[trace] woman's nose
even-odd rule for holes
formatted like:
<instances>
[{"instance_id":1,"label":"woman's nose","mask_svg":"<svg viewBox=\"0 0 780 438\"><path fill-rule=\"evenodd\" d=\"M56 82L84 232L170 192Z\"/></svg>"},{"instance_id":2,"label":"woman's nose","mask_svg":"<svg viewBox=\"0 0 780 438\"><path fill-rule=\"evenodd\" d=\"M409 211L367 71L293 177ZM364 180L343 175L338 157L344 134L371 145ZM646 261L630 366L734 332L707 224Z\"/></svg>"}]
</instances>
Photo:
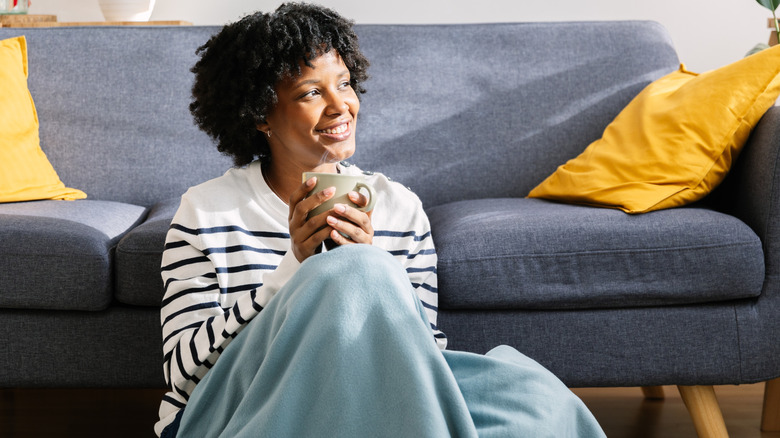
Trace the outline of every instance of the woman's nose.
<instances>
[{"instance_id":1,"label":"woman's nose","mask_svg":"<svg viewBox=\"0 0 780 438\"><path fill-rule=\"evenodd\" d=\"M349 106L348 99L338 93L329 93L326 110L330 114L341 114L349 111Z\"/></svg>"}]
</instances>

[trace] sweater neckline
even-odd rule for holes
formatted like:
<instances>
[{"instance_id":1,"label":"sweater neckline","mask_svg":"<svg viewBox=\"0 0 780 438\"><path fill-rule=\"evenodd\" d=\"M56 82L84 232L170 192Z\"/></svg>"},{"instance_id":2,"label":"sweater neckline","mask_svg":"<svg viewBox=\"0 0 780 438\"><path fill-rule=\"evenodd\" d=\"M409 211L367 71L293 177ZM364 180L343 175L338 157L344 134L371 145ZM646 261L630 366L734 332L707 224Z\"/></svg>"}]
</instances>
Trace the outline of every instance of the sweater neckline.
<instances>
[{"instance_id":1,"label":"sweater neckline","mask_svg":"<svg viewBox=\"0 0 780 438\"><path fill-rule=\"evenodd\" d=\"M288 205L282 200L275 193L268 185L263 175L261 162L255 161L248 166L249 182L254 191L259 202L263 208L268 210L274 214L280 222L286 224L289 210Z\"/></svg>"},{"instance_id":2,"label":"sweater neckline","mask_svg":"<svg viewBox=\"0 0 780 438\"><path fill-rule=\"evenodd\" d=\"M274 191L267 182L262 170L262 165L258 160L248 165L249 182L254 191L256 196L261 204L265 207L269 208L276 215L286 224L288 219L289 207ZM344 174L353 174L352 166L345 166L341 163L337 163L337 172Z\"/></svg>"}]
</instances>

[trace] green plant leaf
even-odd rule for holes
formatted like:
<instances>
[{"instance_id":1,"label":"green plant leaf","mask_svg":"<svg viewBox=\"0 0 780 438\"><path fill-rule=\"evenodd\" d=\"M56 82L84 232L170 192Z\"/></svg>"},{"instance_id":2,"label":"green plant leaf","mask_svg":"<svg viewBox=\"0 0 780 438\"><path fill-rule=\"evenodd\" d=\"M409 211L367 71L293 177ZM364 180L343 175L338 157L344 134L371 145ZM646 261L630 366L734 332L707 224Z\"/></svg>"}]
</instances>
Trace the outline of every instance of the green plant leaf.
<instances>
[{"instance_id":1,"label":"green plant leaf","mask_svg":"<svg viewBox=\"0 0 780 438\"><path fill-rule=\"evenodd\" d=\"M759 4L768 9L771 11L775 11L780 5L780 0L756 0Z\"/></svg>"},{"instance_id":2,"label":"green plant leaf","mask_svg":"<svg viewBox=\"0 0 780 438\"><path fill-rule=\"evenodd\" d=\"M768 44L764 43L759 43L754 46L751 50L747 52L745 56L749 56L753 54L757 53L770 47Z\"/></svg>"}]
</instances>

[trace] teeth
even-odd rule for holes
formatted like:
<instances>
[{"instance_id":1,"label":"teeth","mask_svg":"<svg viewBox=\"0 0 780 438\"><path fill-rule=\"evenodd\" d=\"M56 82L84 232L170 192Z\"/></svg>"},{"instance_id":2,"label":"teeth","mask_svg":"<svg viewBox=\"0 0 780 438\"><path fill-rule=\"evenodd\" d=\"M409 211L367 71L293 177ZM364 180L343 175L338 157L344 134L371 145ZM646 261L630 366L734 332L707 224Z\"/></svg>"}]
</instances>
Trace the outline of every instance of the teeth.
<instances>
[{"instance_id":1,"label":"teeth","mask_svg":"<svg viewBox=\"0 0 780 438\"><path fill-rule=\"evenodd\" d=\"M328 134L339 134L345 132L348 128L348 124L343 124L335 128L322 130L321 132Z\"/></svg>"}]
</instances>

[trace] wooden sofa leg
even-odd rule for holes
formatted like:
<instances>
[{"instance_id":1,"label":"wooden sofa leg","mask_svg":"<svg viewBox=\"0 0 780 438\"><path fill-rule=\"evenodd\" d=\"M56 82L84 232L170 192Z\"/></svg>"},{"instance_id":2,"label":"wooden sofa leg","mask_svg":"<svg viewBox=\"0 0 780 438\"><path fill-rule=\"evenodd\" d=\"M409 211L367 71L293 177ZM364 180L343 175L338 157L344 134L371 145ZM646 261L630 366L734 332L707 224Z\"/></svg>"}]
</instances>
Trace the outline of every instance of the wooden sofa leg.
<instances>
[{"instance_id":1,"label":"wooden sofa leg","mask_svg":"<svg viewBox=\"0 0 780 438\"><path fill-rule=\"evenodd\" d=\"M664 400L665 396L663 386L642 386L641 389L646 400Z\"/></svg>"},{"instance_id":2,"label":"wooden sofa leg","mask_svg":"<svg viewBox=\"0 0 780 438\"><path fill-rule=\"evenodd\" d=\"M699 438L728 438L728 434L722 414L714 390L712 386L678 386L678 389L685 404L692 418L696 431Z\"/></svg>"},{"instance_id":3,"label":"wooden sofa leg","mask_svg":"<svg viewBox=\"0 0 780 438\"><path fill-rule=\"evenodd\" d=\"M780 431L780 378L776 378L765 383L765 387L761 425L761 431L774 432Z\"/></svg>"}]
</instances>

